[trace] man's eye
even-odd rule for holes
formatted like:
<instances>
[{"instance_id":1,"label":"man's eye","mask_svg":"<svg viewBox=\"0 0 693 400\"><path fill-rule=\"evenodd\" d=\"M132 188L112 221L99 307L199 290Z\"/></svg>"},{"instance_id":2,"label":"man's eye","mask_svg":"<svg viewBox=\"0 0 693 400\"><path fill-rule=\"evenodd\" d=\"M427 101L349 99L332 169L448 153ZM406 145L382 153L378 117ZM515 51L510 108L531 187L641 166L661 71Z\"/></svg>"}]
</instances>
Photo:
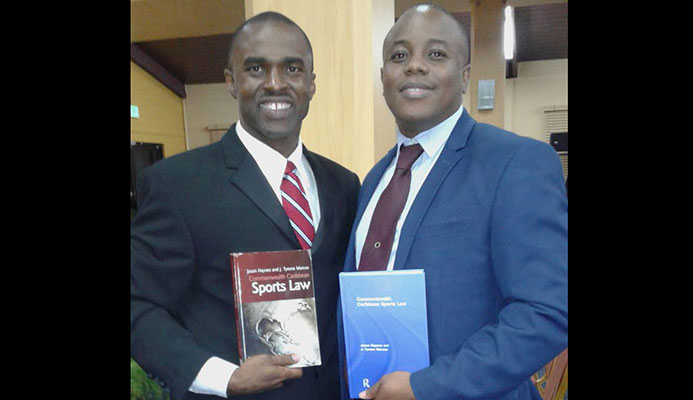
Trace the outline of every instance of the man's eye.
<instances>
[{"instance_id":1,"label":"man's eye","mask_svg":"<svg viewBox=\"0 0 693 400\"><path fill-rule=\"evenodd\" d=\"M261 68L260 66L250 66L248 69L248 71L254 72L258 72L262 69Z\"/></svg>"},{"instance_id":2,"label":"man's eye","mask_svg":"<svg viewBox=\"0 0 693 400\"><path fill-rule=\"evenodd\" d=\"M406 57L406 54L402 52L397 52L391 55L391 57L392 60L398 60L402 59Z\"/></svg>"},{"instance_id":3,"label":"man's eye","mask_svg":"<svg viewBox=\"0 0 693 400\"><path fill-rule=\"evenodd\" d=\"M440 51L432 51L431 50L430 55L435 58L440 58L445 56L445 53L444 53Z\"/></svg>"},{"instance_id":4,"label":"man's eye","mask_svg":"<svg viewBox=\"0 0 693 400\"><path fill-rule=\"evenodd\" d=\"M298 67L294 66L289 66L288 69L289 72L294 73L300 71L300 69Z\"/></svg>"}]
</instances>

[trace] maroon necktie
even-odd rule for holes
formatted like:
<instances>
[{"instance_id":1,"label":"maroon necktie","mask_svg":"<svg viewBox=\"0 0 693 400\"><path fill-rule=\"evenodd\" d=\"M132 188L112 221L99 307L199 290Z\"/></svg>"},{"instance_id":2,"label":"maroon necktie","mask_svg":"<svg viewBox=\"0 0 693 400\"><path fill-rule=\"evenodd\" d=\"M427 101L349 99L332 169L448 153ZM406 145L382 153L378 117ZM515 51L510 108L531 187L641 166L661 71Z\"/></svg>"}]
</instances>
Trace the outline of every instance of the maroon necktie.
<instances>
[{"instance_id":1,"label":"maroon necktie","mask_svg":"<svg viewBox=\"0 0 693 400\"><path fill-rule=\"evenodd\" d=\"M311 248L315 233L314 224L308 201L302 185L296 173L296 166L290 161L288 161L280 188L283 207L289 219L291 225L302 249L307 249Z\"/></svg>"},{"instance_id":2,"label":"maroon necktie","mask_svg":"<svg viewBox=\"0 0 693 400\"><path fill-rule=\"evenodd\" d=\"M411 166L424 150L419 143L411 146L401 146L399 156L393 177L381 195L376 205L362 250L359 267L359 271L380 270L386 270L390 253L392 248L396 225L407 199L409 191L411 178Z\"/></svg>"}]
</instances>

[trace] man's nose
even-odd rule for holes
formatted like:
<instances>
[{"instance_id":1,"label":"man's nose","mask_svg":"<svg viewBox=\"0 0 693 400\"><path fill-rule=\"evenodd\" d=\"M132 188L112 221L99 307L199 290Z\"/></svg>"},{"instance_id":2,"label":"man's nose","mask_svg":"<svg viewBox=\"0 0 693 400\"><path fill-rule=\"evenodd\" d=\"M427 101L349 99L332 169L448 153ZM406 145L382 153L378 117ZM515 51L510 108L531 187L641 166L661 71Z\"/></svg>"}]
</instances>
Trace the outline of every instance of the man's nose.
<instances>
[{"instance_id":1,"label":"man's nose","mask_svg":"<svg viewBox=\"0 0 693 400\"><path fill-rule=\"evenodd\" d=\"M429 70L428 71L428 66L422 56L414 55L409 58L409 59L405 69L405 74L409 75L417 73L418 74L427 74Z\"/></svg>"},{"instance_id":2,"label":"man's nose","mask_svg":"<svg viewBox=\"0 0 693 400\"><path fill-rule=\"evenodd\" d=\"M272 68L269 73L265 82L265 87L267 90L278 91L284 90L287 86L284 77L280 68Z\"/></svg>"}]
</instances>

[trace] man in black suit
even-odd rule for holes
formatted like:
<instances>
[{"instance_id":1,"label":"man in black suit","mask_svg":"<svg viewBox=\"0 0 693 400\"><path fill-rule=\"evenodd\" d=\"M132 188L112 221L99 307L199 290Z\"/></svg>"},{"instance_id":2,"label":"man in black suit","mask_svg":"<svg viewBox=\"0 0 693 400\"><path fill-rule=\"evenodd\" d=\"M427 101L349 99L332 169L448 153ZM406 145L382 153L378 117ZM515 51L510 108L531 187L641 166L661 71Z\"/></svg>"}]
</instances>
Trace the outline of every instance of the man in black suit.
<instances>
[{"instance_id":1,"label":"man in black suit","mask_svg":"<svg viewBox=\"0 0 693 400\"><path fill-rule=\"evenodd\" d=\"M304 147L300 138L300 129L315 90L312 49L304 32L292 21L280 14L269 12L255 16L244 23L233 36L226 78L230 94L238 100L240 121L232 126L220 142L162 160L143 171L138 180L138 213L131 226L131 354L140 366L158 382L169 389L172 399L233 397L243 399L338 399L339 379L337 364L335 307L338 290L338 275L342 267L360 183L354 173ZM298 359L291 355L252 357L239 366L230 259L230 252L242 252L297 249L311 248L322 364L318 367L289 368ZM289 160L295 165L294 172L305 190L314 231L307 242L292 226L284 210L281 183Z\"/></svg>"}]
</instances>

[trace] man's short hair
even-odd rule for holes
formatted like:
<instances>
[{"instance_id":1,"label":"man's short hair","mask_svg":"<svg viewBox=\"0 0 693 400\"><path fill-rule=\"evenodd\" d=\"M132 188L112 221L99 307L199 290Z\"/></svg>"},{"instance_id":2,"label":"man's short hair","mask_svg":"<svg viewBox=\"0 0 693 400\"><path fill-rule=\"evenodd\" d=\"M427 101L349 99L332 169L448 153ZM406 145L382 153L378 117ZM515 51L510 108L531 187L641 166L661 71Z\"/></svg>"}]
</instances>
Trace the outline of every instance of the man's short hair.
<instances>
[{"instance_id":1,"label":"man's short hair","mask_svg":"<svg viewBox=\"0 0 693 400\"><path fill-rule=\"evenodd\" d=\"M311 73L313 70L313 50L310 41L302 28L291 19L280 13L271 11L267 11L256 15L244 21L232 35L229 47L228 62L227 64L230 71L232 68L232 59L235 43L238 37L242 36L241 32L244 27L253 23L271 21L284 23L295 27L300 31L308 46L310 59Z\"/></svg>"},{"instance_id":2,"label":"man's short hair","mask_svg":"<svg viewBox=\"0 0 693 400\"><path fill-rule=\"evenodd\" d=\"M427 3L421 3L410 7L403 12L402 15L408 11L414 9L421 8L425 8L434 9L439 11L448 17L455 22L464 39L464 50L462 55L465 57L465 65L470 62L470 48L469 37L464 27L460 21L456 19L453 15L441 6L437 4Z\"/></svg>"}]
</instances>

